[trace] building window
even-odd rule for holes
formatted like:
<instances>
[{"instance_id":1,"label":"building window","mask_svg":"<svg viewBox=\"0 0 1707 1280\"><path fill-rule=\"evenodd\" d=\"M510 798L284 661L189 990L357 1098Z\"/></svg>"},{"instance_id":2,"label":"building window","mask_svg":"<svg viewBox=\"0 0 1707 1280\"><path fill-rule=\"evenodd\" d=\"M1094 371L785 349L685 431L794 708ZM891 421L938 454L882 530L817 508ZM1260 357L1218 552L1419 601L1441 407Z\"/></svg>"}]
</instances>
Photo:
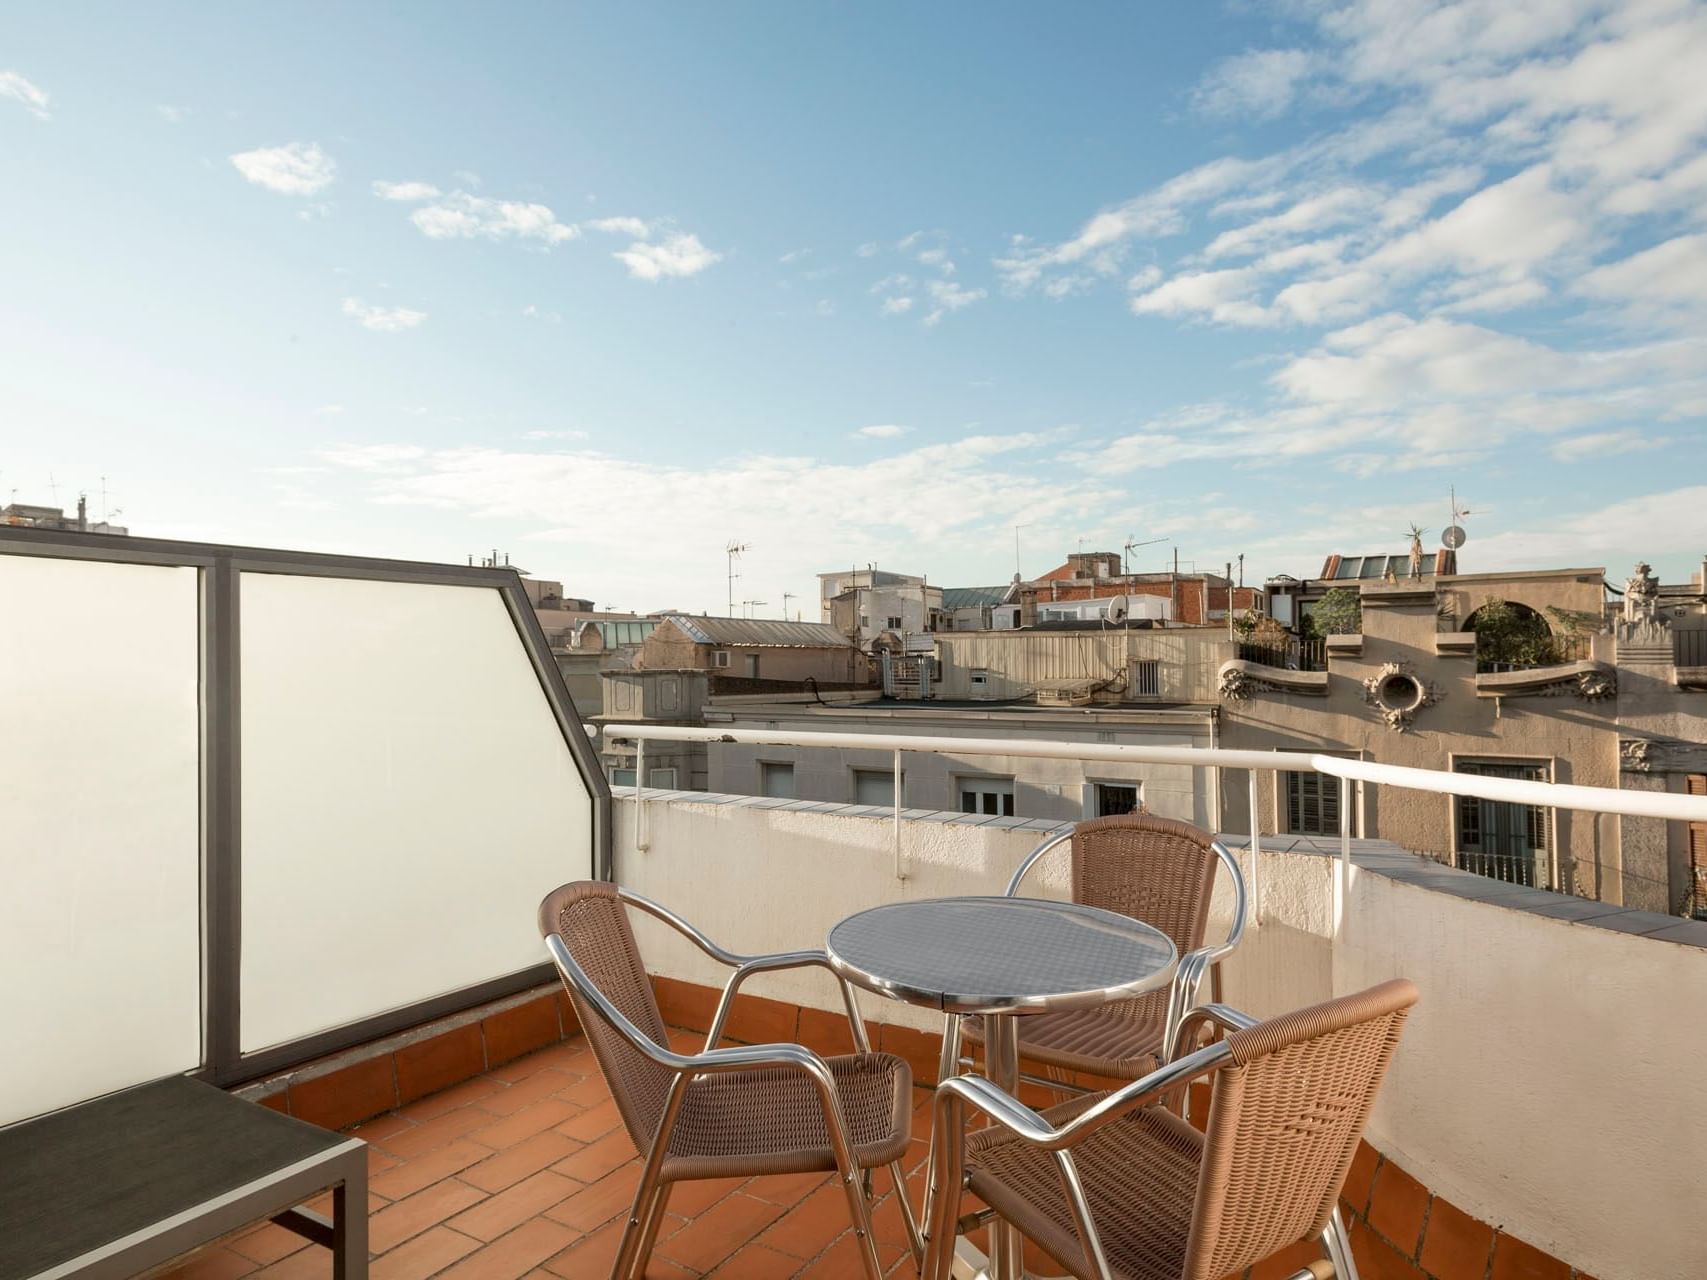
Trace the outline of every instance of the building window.
<instances>
[{"instance_id":1,"label":"building window","mask_svg":"<svg viewBox=\"0 0 1707 1280\"><path fill-rule=\"evenodd\" d=\"M891 615L886 620L887 629L896 630L902 629L903 624L903 620L901 616L897 616Z\"/></svg>"},{"instance_id":2,"label":"building window","mask_svg":"<svg viewBox=\"0 0 1707 1280\"><path fill-rule=\"evenodd\" d=\"M854 803L863 805L895 807L894 773L889 770L877 770L855 769L853 773L854 779Z\"/></svg>"},{"instance_id":3,"label":"building window","mask_svg":"<svg viewBox=\"0 0 1707 1280\"><path fill-rule=\"evenodd\" d=\"M661 767L648 770L648 787L666 790L674 790L677 785L677 770L673 767Z\"/></svg>"},{"instance_id":4,"label":"building window","mask_svg":"<svg viewBox=\"0 0 1707 1280\"><path fill-rule=\"evenodd\" d=\"M970 687L974 696L984 694L988 689L988 669L974 668L970 672Z\"/></svg>"},{"instance_id":5,"label":"building window","mask_svg":"<svg viewBox=\"0 0 1707 1280\"><path fill-rule=\"evenodd\" d=\"M713 652L713 665L717 668L728 668L730 665L730 653L726 650L718 650Z\"/></svg>"},{"instance_id":6,"label":"building window","mask_svg":"<svg viewBox=\"0 0 1707 1280\"><path fill-rule=\"evenodd\" d=\"M1321 835L1338 835L1340 828L1340 794L1338 778L1320 773L1293 773L1285 773L1286 832L1292 834Z\"/></svg>"},{"instance_id":7,"label":"building window","mask_svg":"<svg viewBox=\"0 0 1707 1280\"><path fill-rule=\"evenodd\" d=\"M1461 796L1455 800L1457 866L1494 879L1544 889L1553 889L1548 841L1549 812L1544 807ZM1458 761L1454 771L1471 775L1547 782L1547 768L1542 765L1487 761Z\"/></svg>"},{"instance_id":8,"label":"building window","mask_svg":"<svg viewBox=\"0 0 1707 1280\"><path fill-rule=\"evenodd\" d=\"M958 792L961 812L1003 816L1015 816L1013 778L983 777L968 777L959 779Z\"/></svg>"},{"instance_id":9,"label":"building window","mask_svg":"<svg viewBox=\"0 0 1707 1280\"><path fill-rule=\"evenodd\" d=\"M1160 662L1155 660L1138 660L1133 663L1133 695L1139 697L1159 697L1161 693Z\"/></svg>"},{"instance_id":10,"label":"building window","mask_svg":"<svg viewBox=\"0 0 1707 1280\"><path fill-rule=\"evenodd\" d=\"M748 654L745 659L747 669L746 673L748 678L755 679L759 678L760 666L760 655L756 654Z\"/></svg>"},{"instance_id":11,"label":"building window","mask_svg":"<svg viewBox=\"0 0 1707 1280\"><path fill-rule=\"evenodd\" d=\"M782 762L760 762L759 767L759 794L766 797L789 799L796 799L794 764Z\"/></svg>"},{"instance_id":12,"label":"building window","mask_svg":"<svg viewBox=\"0 0 1707 1280\"><path fill-rule=\"evenodd\" d=\"M1140 813L1140 791L1137 783L1103 783L1091 783L1092 812L1086 816L1101 817Z\"/></svg>"},{"instance_id":13,"label":"building window","mask_svg":"<svg viewBox=\"0 0 1707 1280\"><path fill-rule=\"evenodd\" d=\"M636 770L632 768L619 768L613 767L610 772L610 781L613 786L626 786L633 787L636 783Z\"/></svg>"},{"instance_id":14,"label":"building window","mask_svg":"<svg viewBox=\"0 0 1707 1280\"><path fill-rule=\"evenodd\" d=\"M679 702L679 681L675 678L668 678L660 681L659 688L659 709L661 714L674 712L678 710Z\"/></svg>"}]
</instances>

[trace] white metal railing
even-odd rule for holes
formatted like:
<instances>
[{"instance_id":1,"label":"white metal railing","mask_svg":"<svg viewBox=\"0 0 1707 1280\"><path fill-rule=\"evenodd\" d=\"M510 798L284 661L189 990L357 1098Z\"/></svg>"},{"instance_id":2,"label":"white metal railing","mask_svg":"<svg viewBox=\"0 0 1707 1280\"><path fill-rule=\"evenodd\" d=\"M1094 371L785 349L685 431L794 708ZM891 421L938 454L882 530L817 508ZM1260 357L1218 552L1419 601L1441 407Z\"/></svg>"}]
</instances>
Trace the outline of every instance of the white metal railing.
<instances>
[{"instance_id":1,"label":"white metal railing","mask_svg":"<svg viewBox=\"0 0 1707 1280\"><path fill-rule=\"evenodd\" d=\"M644 752L646 740L835 748L892 752L894 777L894 859L897 879L907 879L902 840L902 755L907 752L981 756L1000 756L1136 764L1175 764L1213 769L1215 794L1220 795L1220 769L1237 769L1249 772L1252 923L1261 920L1259 777L1262 773L1314 772L1337 777L1340 782L1340 843L1335 912L1338 922L1350 879L1352 783L1394 786L1449 796L1470 796L1493 801L1579 811L1707 823L1707 797L1543 782L1385 764L1310 752L1091 743L1073 741L739 728L706 728L652 724L620 723L601 726L604 741L636 742L636 845L643 853L650 845L646 826Z\"/></svg>"}]
</instances>

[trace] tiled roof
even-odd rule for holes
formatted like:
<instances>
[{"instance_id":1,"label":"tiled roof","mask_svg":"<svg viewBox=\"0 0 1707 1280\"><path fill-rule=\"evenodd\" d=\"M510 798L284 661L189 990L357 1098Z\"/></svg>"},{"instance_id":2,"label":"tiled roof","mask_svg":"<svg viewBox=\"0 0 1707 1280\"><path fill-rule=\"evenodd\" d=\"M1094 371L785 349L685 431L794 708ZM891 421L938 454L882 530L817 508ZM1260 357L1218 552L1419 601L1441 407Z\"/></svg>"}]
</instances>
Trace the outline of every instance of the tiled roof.
<instances>
[{"instance_id":1,"label":"tiled roof","mask_svg":"<svg viewBox=\"0 0 1707 1280\"><path fill-rule=\"evenodd\" d=\"M1004 602L1010 589L1008 583L996 586L951 588L942 588L942 608L953 609L994 606Z\"/></svg>"},{"instance_id":2,"label":"tiled roof","mask_svg":"<svg viewBox=\"0 0 1707 1280\"><path fill-rule=\"evenodd\" d=\"M849 640L833 626L823 623L780 620L732 618L673 614L668 617L697 643L718 645L817 648L847 648Z\"/></svg>"}]
</instances>

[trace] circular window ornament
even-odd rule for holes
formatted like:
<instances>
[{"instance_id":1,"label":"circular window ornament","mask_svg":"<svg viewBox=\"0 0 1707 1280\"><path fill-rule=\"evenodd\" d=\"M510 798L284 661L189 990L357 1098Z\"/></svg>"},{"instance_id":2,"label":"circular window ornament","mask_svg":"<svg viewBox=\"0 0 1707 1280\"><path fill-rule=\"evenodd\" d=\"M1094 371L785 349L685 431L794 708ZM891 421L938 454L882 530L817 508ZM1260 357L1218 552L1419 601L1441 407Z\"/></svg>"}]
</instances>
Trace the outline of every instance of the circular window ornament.
<instances>
[{"instance_id":1,"label":"circular window ornament","mask_svg":"<svg viewBox=\"0 0 1707 1280\"><path fill-rule=\"evenodd\" d=\"M1417 712L1438 700L1438 692L1419 678L1409 669L1409 665L1390 661L1363 682L1366 702L1375 708L1392 730L1401 731L1411 723Z\"/></svg>"}]
</instances>

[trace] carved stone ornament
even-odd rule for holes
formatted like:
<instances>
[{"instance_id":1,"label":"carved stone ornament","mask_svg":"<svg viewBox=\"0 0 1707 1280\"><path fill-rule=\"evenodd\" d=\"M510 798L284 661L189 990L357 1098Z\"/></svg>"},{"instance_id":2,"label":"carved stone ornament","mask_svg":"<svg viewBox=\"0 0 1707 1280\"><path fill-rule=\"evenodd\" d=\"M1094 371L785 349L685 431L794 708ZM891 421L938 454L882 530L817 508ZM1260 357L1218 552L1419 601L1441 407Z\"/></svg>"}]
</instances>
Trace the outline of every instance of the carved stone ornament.
<instances>
[{"instance_id":1,"label":"carved stone ornament","mask_svg":"<svg viewBox=\"0 0 1707 1280\"><path fill-rule=\"evenodd\" d=\"M1588 702L1614 697L1617 692L1616 675L1608 670L1586 670L1578 674L1575 687L1577 695Z\"/></svg>"},{"instance_id":2,"label":"carved stone ornament","mask_svg":"<svg viewBox=\"0 0 1707 1280\"><path fill-rule=\"evenodd\" d=\"M1655 743L1650 739L1627 739L1620 744L1621 766L1625 771L1644 773L1649 772L1654 768Z\"/></svg>"},{"instance_id":3,"label":"carved stone ornament","mask_svg":"<svg viewBox=\"0 0 1707 1280\"><path fill-rule=\"evenodd\" d=\"M1219 678L1219 694L1223 699L1233 702L1245 702L1258 693L1276 691L1278 686L1254 676L1244 670L1231 666L1221 671Z\"/></svg>"},{"instance_id":4,"label":"carved stone ornament","mask_svg":"<svg viewBox=\"0 0 1707 1280\"><path fill-rule=\"evenodd\" d=\"M1623 605L1623 618L1627 623L1655 619L1659 583L1646 562L1638 561L1631 576L1627 577Z\"/></svg>"},{"instance_id":5,"label":"carved stone ornament","mask_svg":"<svg viewBox=\"0 0 1707 1280\"><path fill-rule=\"evenodd\" d=\"M1365 702L1375 708L1390 730L1402 732L1411 724L1417 712L1439 701L1441 695L1436 686L1417 677L1411 664L1407 662L1388 662L1362 682Z\"/></svg>"}]
</instances>

